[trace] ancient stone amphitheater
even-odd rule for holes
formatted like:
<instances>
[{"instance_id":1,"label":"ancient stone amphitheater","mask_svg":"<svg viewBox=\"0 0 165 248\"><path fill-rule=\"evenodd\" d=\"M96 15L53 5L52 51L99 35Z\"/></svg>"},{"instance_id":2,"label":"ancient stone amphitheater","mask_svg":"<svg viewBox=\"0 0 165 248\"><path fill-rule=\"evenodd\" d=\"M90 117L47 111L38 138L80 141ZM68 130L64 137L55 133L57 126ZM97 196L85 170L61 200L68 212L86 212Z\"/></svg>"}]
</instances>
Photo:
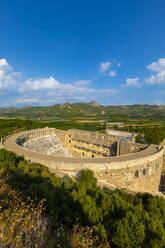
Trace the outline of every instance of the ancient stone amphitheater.
<instances>
[{"instance_id":1,"label":"ancient stone amphitheater","mask_svg":"<svg viewBox=\"0 0 165 248\"><path fill-rule=\"evenodd\" d=\"M27 131L9 136L1 141L1 146L6 149L14 152L19 155L23 155L25 159L31 162L40 163L46 166L57 175L60 176L68 175L74 177L82 169L88 168L92 170L97 178L99 183L114 188L125 188L132 191L144 191L153 192L158 191L161 186L160 182L163 165L164 148L156 145L151 145L149 146L135 143L133 137L124 137L121 132L120 135L111 135L102 133L85 131L71 129L71 130L64 131L53 128L44 128Z\"/></svg>"}]
</instances>

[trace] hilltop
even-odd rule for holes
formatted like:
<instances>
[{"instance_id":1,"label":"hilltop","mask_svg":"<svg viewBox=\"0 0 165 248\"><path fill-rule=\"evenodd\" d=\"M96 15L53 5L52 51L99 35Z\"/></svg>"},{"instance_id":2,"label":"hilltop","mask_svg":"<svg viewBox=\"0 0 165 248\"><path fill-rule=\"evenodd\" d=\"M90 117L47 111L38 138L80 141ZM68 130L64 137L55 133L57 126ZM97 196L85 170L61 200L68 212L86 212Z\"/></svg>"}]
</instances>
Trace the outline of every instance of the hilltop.
<instances>
[{"instance_id":1,"label":"hilltop","mask_svg":"<svg viewBox=\"0 0 165 248\"><path fill-rule=\"evenodd\" d=\"M151 105L145 104L146 105L138 104L132 105L110 106L104 106L95 101L93 101L88 103L84 102L76 103L70 103L58 104L50 106L28 106L20 108L0 108L0 115L10 117L18 116L22 116L28 118L73 118L77 117L82 118L92 118L117 116L130 117L135 117L146 118L144 117L153 118L165 118L165 106L163 105L159 106L155 105Z\"/></svg>"}]
</instances>

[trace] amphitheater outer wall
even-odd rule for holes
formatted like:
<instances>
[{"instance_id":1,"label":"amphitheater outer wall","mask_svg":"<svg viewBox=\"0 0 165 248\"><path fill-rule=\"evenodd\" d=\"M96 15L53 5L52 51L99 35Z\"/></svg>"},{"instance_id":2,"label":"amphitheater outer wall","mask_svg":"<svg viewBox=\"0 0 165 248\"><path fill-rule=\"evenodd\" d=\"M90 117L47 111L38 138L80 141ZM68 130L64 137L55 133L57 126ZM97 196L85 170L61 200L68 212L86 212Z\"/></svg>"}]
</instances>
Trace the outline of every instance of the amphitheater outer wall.
<instances>
[{"instance_id":1,"label":"amphitheater outer wall","mask_svg":"<svg viewBox=\"0 0 165 248\"><path fill-rule=\"evenodd\" d=\"M118 142L121 138L112 136L108 138L105 134L101 134L83 131L79 132L73 130L63 131L51 128L44 129L37 129L15 134L3 140L2 147L6 149L14 152L18 155L23 156L27 160L31 162L43 164L49 168L51 172L53 172L59 176L69 175L70 176L76 176L81 169L92 169L97 179L103 182L115 185L120 188L124 188L135 191L149 191L147 192L157 191L159 188L161 173L164 150L163 147L152 145L143 150L136 153L132 153L119 156L97 158L95 157L73 157L69 158L63 157L55 157L50 155L46 155L21 148L21 142L24 142L29 139L55 133L67 149L70 145L69 141L70 139L74 140L74 137L78 137L79 142L84 141L86 136L89 144L95 144L111 146L113 142ZM90 134L93 135L90 141Z\"/></svg>"}]
</instances>

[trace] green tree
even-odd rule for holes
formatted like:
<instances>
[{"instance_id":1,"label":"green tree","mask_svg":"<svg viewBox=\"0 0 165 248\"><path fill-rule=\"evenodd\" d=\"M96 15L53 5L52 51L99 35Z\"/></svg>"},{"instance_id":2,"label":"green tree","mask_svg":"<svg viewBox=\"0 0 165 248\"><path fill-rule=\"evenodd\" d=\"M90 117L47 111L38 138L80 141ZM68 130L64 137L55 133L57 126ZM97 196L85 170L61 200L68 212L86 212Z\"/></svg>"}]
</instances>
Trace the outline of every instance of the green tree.
<instances>
[{"instance_id":1,"label":"green tree","mask_svg":"<svg viewBox=\"0 0 165 248\"><path fill-rule=\"evenodd\" d=\"M95 188L97 184L97 180L94 176L94 175L93 171L86 169L85 170L81 170L78 174L77 178L77 182L80 184L85 184L86 188Z\"/></svg>"},{"instance_id":2,"label":"green tree","mask_svg":"<svg viewBox=\"0 0 165 248\"><path fill-rule=\"evenodd\" d=\"M143 243L145 238L145 225L142 219L141 218L141 214L140 212L136 212L128 211L125 217L119 220L116 220L114 224L114 233L112 237L112 241L115 246L119 248L136 248L143 247Z\"/></svg>"}]
</instances>

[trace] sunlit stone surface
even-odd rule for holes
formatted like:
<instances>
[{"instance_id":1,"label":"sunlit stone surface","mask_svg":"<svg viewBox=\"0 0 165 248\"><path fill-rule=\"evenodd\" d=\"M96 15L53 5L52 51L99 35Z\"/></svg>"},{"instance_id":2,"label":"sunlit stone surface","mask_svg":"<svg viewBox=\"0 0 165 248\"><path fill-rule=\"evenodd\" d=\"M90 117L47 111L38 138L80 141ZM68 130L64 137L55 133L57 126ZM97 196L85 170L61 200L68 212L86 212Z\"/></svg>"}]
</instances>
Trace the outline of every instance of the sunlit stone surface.
<instances>
[{"instance_id":1,"label":"sunlit stone surface","mask_svg":"<svg viewBox=\"0 0 165 248\"><path fill-rule=\"evenodd\" d=\"M49 135L43 136L36 138L30 140L24 143L23 142L23 147L30 150L37 152L39 152L48 155L52 155L60 157L71 157L71 155L63 145L56 135L54 133L53 135Z\"/></svg>"}]
</instances>

